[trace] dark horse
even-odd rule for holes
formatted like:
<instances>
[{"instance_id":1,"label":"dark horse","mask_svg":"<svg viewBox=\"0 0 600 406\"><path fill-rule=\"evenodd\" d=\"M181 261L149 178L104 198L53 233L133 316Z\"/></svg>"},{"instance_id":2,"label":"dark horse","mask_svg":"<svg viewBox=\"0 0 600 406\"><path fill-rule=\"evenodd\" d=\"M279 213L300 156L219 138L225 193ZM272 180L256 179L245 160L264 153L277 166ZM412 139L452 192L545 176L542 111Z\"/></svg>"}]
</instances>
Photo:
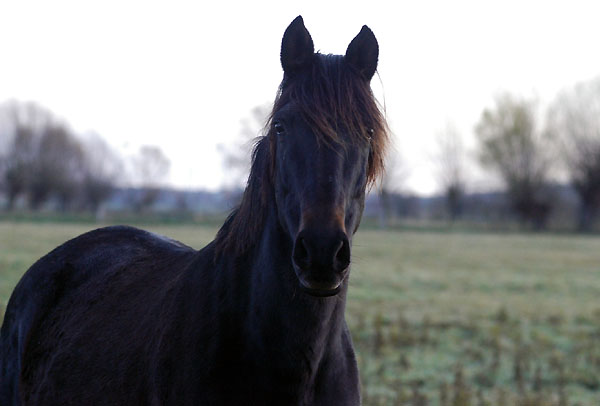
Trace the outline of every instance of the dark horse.
<instances>
[{"instance_id":1,"label":"dark horse","mask_svg":"<svg viewBox=\"0 0 600 406\"><path fill-rule=\"evenodd\" d=\"M387 133L386 124L368 85L377 68L378 46L372 31L364 26L342 56L315 53L312 40L300 16L287 29L282 40L281 61L285 74L264 134L256 143L248 182L241 204L228 218L213 242L200 251L145 231L123 226L98 229L66 242L36 262L23 277L10 298L1 332L0 405L360 405L358 369L344 313L351 257L351 241L362 215L366 189L381 171Z\"/></svg>"}]
</instances>

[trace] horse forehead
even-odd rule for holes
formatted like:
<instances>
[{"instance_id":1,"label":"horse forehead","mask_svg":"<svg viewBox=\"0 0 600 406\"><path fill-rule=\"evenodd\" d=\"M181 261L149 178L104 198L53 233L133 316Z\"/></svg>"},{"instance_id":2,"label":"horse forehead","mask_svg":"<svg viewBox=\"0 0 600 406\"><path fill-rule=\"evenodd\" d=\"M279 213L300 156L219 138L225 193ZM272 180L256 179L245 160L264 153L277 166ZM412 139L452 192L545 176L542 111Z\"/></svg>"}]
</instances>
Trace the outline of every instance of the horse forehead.
<instances>
[{"instance_id":1,"label":"horse forehead","mask_svg":"<svg viewBox=\"0 0 600 406\"><path fill-rule=\"evenodd\" d=\"M289 109L285 109L278 117L283 117L288 127L295 135L297 141L303 144L315 144L315 148L321 149L324 147L332 151L345 151L352 148L356 143L356 139L352 134L348 124L343 120L328 120L327 116L323 114L323 122L318 124L311 122L312 117L308 117L300 111L292 107Z\"/></svg>"},{"instance_id":2,"label":"horse forehead","mask_svg":"<svg viewBox=\"0 0 600 406\"><path fill-rule=\"evenodd\" d=\"M318 191L327 194L335 194L339 192L340 188L345 188L350 180L356 175L355 164L357 160L355 155L349 155L347 150L335 150L321 146L316 148L316 152L307 156L309 173L305 180L310 183L314 182L314 186L318 185Z\"/></svg>"},{"instance_id":3,"label":"horse forehead","mask_svg":"<svg viewBox=\"0 0 600 406\"><path fill-rule=\"evenodd\" d=\"M337 140L333 140L326 138L326 136L320 135L315 131L307 131L307 133L298 134L296 138L296 146L291 148L295 151L294 155L300 159L305 160L310 163L310 166L321 168L325 174L328 169L338 168L342 166L354 155L351 143L341 137Z\"/></svg>"}]
</instances>

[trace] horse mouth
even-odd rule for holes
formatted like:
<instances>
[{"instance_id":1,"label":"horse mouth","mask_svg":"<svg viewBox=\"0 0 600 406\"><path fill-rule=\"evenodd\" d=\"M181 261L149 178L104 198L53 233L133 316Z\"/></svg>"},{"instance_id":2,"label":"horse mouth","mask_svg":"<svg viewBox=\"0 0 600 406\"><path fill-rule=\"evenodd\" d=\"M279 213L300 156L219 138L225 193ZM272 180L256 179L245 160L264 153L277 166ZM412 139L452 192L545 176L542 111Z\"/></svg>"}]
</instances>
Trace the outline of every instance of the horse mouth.
<instances>
[{"instance_id":1,"label":"horse mouth","mask_svg":"<svg viewBox=\"0 0 600 406\"><path fill-rule=\"evenodd\" d=\"M300 278L299 283L300 287L303 292L315 297L329 297L337 295L341 291L342 285L342 279L335 285L331 285L316 283L309 283Z\"/></svg>"},{"instance_id":2,"label":"horse mouth","mask_svg":"<svg viewBox=\"0 0 600 406\"><path fill-rule=\"evenodd\" d=\"M301 289L306 293L312 296L317 297L329 297L337 295L340 291L341 289L341 285L336 288L332 289L321 289L311 288L301 285Z\"/></svg>"}]
</instances>

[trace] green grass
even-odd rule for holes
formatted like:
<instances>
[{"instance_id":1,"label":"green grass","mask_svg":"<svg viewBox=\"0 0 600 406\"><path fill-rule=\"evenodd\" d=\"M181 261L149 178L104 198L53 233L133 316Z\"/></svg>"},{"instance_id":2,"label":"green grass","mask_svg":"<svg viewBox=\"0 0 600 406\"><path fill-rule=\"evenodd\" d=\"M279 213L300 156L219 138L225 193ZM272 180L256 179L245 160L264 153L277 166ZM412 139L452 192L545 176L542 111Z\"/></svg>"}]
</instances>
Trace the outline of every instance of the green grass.
<instances>
[{"instance_id":1,"label":"green grass","mask_svg":"<svg viewBox=\"0 0 600 406\"><path fill-rule=\"evenodd\" d=\"M359 358L365 405L425 405L438 406L519 405L528 406L573 405L590 406L600 404L600 237L567 235L462 233L413 231L395 232L362 230L355 237L347 316ZM36 259L66 240L97 226L77 223L43 223L2 221L0 225L0 306L4 307L13 288L22 274ZM153 225L147 229L172 237L199 249L213 238L217 228L213 226Z\"/></svg>"},{"instance_id":2,"label":"green grass","mask_svg":"<svg viewBox=\"0 0 600 406\"><path fill-rule=\"evenodd\" d=\"M434 233L364 231L356 239L348 309L348 317L361 361L361 371L369 405L417 404L422 398L432 405L521 405L600 405L600 237L546 235ZM448 394L446 403L440 400L444 391ZM463 376L463 385L457 375Z\"/></svg>"}]
</instances>

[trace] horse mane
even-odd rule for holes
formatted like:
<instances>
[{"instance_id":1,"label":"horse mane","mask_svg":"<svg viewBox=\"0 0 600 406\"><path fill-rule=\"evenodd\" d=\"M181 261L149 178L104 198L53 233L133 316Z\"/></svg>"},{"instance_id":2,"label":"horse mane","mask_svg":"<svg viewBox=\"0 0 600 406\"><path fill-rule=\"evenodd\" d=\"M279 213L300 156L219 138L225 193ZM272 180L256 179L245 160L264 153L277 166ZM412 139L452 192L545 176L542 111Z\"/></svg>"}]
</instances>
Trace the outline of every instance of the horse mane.
<instances>
[{"instance_id":1,"label":"horse mane","mask_svg":"<svg viewBox=\"0 0 600 406\"><path fill-rule=\"evenodd\" d=\"M371 147L367 172L368 187L373 186L384 170L385 149L389 141L389 129L379 104L372 93L369 82L361 78L359 73L339 55L323 55L316 52L311 68L303 74L293 78L284 77L279 89L272 111L268 117L263 131L264 135L258 138L253 149L250 173L240 206L233 210L217 234L215 241L216 249L216 258L225 253L237 256L244 254L256 243L263 227L269 202L274 198L273 191L276 143L273 127L274 116L283 106L292 103L313 130L319 141L329 145L336 144L345 147L353 144L370 142ZM340 130L349 135L348 139L341 140Z\"/></svg>"}]
</instances>

